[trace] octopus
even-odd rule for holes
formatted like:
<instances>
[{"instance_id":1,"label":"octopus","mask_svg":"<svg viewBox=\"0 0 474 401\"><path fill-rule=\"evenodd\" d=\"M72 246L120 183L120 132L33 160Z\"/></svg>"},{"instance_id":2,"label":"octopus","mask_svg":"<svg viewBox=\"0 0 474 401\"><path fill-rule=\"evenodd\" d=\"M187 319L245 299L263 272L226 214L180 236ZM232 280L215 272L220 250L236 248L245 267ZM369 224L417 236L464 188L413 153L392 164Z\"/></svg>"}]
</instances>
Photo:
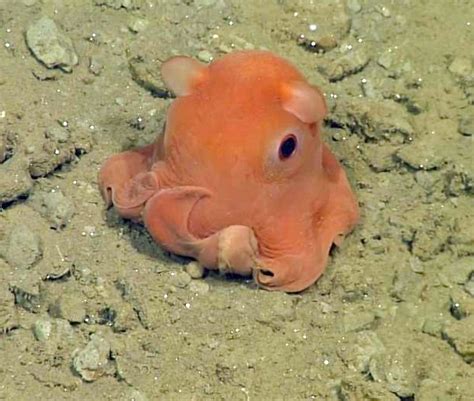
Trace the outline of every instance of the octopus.
<instances>
[{"instance_id":1,"label":"octopus","mask_svg":"<svg viewBox=\"0 0 474 401\"><path fill-rule=\"evenodd\" d=\"M164 129L150 145L112 155L101 167L98 180L101 193L108 207L114 207L121 217L143 223L155 242L170 252L194 259L206 269L252 277L263 289L299 292L311 286L325 270L331 247L340 245L343 239L356 225L359 217L358 205L343 168L321 137L322 123L328 111L322 91L310 84L290 62L268 51L238 51L226 55L207 65L187 56L174 56L160 65L164 84L176 95L168 108Z\"/></svg>"}]
</instances>

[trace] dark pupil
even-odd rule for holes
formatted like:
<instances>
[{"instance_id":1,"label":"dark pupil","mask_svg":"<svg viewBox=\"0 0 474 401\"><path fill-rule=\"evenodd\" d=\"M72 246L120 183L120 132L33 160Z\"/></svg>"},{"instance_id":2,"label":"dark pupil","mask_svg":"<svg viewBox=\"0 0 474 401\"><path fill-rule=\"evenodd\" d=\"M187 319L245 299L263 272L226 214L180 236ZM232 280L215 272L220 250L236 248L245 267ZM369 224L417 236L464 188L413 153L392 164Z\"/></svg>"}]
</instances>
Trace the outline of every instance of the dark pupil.
<instances>
[{"instance_id":1,"label":"dark pupil","mask_svg":"<svg viewBox=\"0 0 474 401\"><path fill-rule=\"evenodd\" d=\"M285 159L289 158L294 152L295 151L297 142L295 137L293 135L289 136L281 143L279 153L280 159L284 160Z\"/></svg>"}]
</instances>

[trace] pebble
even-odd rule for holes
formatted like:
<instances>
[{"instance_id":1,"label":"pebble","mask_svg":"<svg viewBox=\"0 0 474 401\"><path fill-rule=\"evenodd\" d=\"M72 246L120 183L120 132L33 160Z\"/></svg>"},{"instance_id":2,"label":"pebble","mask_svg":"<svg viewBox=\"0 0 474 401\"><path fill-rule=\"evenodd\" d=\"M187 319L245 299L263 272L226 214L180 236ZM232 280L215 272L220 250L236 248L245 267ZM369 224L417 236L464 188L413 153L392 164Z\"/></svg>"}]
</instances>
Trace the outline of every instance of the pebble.
<instances>
[{"instance_id":1,"label":"pebble","mask_svg":"<svg viewBox=\"0 0 474 401\"><path fill-rule=\"evenodd\" d=\"M173 285L174 287L181 288L185 288L192 281L191 277L187 272L178 270L179 271L172 271L170 275L169 284Z\"/></svg>"},{"instance_id":2,"label":"pebble","mask_svg":"<svg viewBox=\"0 0 474 401\"><path fill-rule=\"evenodd\" d=\"M341 380L339 385L336 387L338 395L336 400L347 401L359 401L363 400L378 401L399 401L400 399L395 395L386 389L382 384L369 380L365 379L360 375L346 375Z\"/></svg>"},{"instance_id":3,"label":"pebble","mask_svg":"<svg viewBox=\"0 0 474 401\"><path fill-rule=\"evenodd\" d=\"M204 281L198 281L194 280L189 283L188 287L189 291L196 294L203 295L207 294L209 291L209 284Z\"/></svg>"},{"instance_id":4,"label":"pebble","mask_svg":"<svg viewBox=\"0 0 474 401\"><path fill-rule=\"evenodd\" d=\"M43 191L34 193L31 197L31 204L35 210L36 210L45 218L49 221L52 229L61 229L67 226L76 211L71 200L65 196L59 189L54 191L45 192Z\"/></svg>"},{"instance_id":5,"label":"pebble","mask_svg":"<svg viewBox=\"0 0 474 401\"><path fill-rule=\"evenodd\" d=\"M47 340L50 338L52 330L52 322L50 318L41 318L36 321L33 326L33 331L34 335L37 340L42 342Z\"/></svg>"},{"instance_id":6,"label":"pebble","mask_svg":"<svg viewBox=\"0 0 474 401\"><path fill-rule=\"evenodd\" d=\"M158 66L153 62L140 56L133 58L129 61L129 68L132 78L138 85L151 92L154 96L162 98L167 98L171 96L171 94L163 82Z\"/></svg>"},{"instance_id":7,"label":"pebble","mask_svg":"<svg viewBox=\"0 0 474 401\"><path fill-rule=\"evenodd\" d=\"M470 110L472 111L461 117L459 121L458 132L466 136L474 136L474 110Z\"/></svg>"},{"instance_id":8,"label":"pebble","mask_svg":"<svg viewBox=\"0 0 474 401\"><path fill-rule=\"evenodd\" d=\"M81 293L73 291L74 292L69 291L55 300L49 307L48 311L51 317L60 318L64 319L72 323L82 323L86 316L86 311L82 300Z\"/></svg>"},{"instance_id":9,"label":"pebble","mask_svg":"<svg viewBox=\"0 0 474 401\"><path fill-rule=\"evenodd\" d=\"M374 356L370 361L369 366L369 371L374 381L384 383L384 387L401 398L410 397L414 395L417 385L417 374L413 360L413 356L408 348L401 348L390 352L382 353Z\"/></svg>"},{"instance_id":10,"label":"pebble","mask_svg":"<svg viewBox=\"0 0 474 401\"><path fill-rule=\"evenodd\" d=\"M149 21L145 19L135 17L130 20L128 24L128 28L131 32L135 33L139 33L143 31L148 27Z\"/></svg>"},{"instance_id":11,"label":"pebble","mask_svg":"<svg viewBox=\"0 0 474 401\"><path fill-rule=\"evenodd\" d=\"M372 328L375 322L376 317L374 313L370 311L359 311L349 310L344 316L342 320L343 325L345 333L352 332L356 332Z\"/></svg>"},{"instance_id":12,"label":"pebble","mask_svg":"<svg viewBox=\"0 0 474 401\"><path fill-rule=\"evenodd\" d=\"M414 135L414 129L408 120L408 116L404 107L392 101L384 100L358 99L354 98L347 100L337 100L333 112L329 115L328 120L338 126L363 136L375 142L386 139L397 144L406 140Z\"/></svg>"},{"instance_id":13,"label":"pebble","mask_svg":"<svg viewBox=\"0 0 474 401\"><path fill-rule=\"evenodd\" d=\"M11 227L6 238L2 238L2 232L0 232L0 256L4 258L7 263L14 268L28 269L40 260L43 254L43 247L41 237L24 224L18 224L13 227Z\"/></svg>"},{"instance_id":14,"label":"pebble","mask_svg":"<svg viewBox=\"0 0 474 401\"><path fill-rule=\"evenodd\" d=\"M47 128L45 131L45 138L50 139L58 143L67 143L70 139L70 131L62 127L56 126L52 126L54 127Z\"/></svg>"},{"instance_id":15,"label":"pebble","mask_svg":"<svg viewBox=\"0 0 474 401\"><path fill-rule=\"evenodd\" d=\"M200 279L204 276L205 270L205 269L202 265L195 261L192 261L186 265L185 270L190 276L193 279Z\"/></svg>"},{"instance_id":16,"label":"pebble","mask_svg":"<svg viewBox=\"0 0 474 401\"><path fill-rule=\"evenodd\" d=\"M99 76L102 72L104 68L104 65L102 61L99 57L93 56L89 59L89 72L96 76Z\"/></svg>"},{"instance_id":17,"label":"pebble","mask_svg":"<svg viewBox=\"0 0 474 401\"><path fill-rule=\"evenodd\" d=\"M375 332L370 330L362 331L356 334L356 338L354 341L352 336L348 338L348 344L338 349L338 354L344 362L350 369L363 373L368 371L369 367L369 363L372 357L385 351L385 347Z\"/></svg>"},{"instance_id":18,"label":"pebble","mask_svg":"<svg viewBox=\"0 0 474 401\"><path fill-rule=\"evenodd\" d=\"M445 160L442 147L443 145L429 136L427 136L402 147L396 154L397 158L415 170L432 170L440 167Z\"/></svg>"},{"instance_id":19,"label":"pebble","mask_svg":"<svg viewBox=\"0 0 474 401\"><path fill-rule=\"evenodd\" d=\"M22 155L18 154L0 164L0 205L14 201L22 197L28 196L31 191L33 186L33 182L28 170L29 167L28 162Z\"/></svg>"},{"instance_id":20,"label":"pebble","mask_svg":"<svg viewBox=\"0 0 474 401\"><path fill-rule=\"evenodd\" d=\"M339 81L349 76L357 73L363 70L365 66L369 63L370 57L367 51L363 48L358 48L357 50L353 50L332 61L326 62L322 62L318 67L319 72L328 78L329 81L334 82Z\"/></svg>"},{"instance_id":21,"label":"pebble","mask_svg":"<svg viewBox=\"0 0 474 401\"><path fill-rule=\"evenodd\" d=\"M104 6L118 10L122 8L129 10L138 9L139 7L137 0L95 0L95 4L98 6Z\"/></svg>"},{"instance_id":22,"label":"pebble","mask_svg":"<svg viewBox=\"0 0 474 401\"><path fill-rule=\"evenodd\" d=\"M104 375L113 373L115 368L109 359L111 347L109 342L97 334L92 334L88 343L84 349L77 350L73 353L72 368L84 381L89 382L95 381Z\"/></svg>"},{"instance_id":23,"label":"pebble","mask_svg":"<svg viewBox=\"0 0 474 401\"><path fill-rule=\"evenodd\" d=\"M474 336L471 334L474 333L474 314L464 319L453 321L443 328L443 337L456 351L464 360L466 363L470 363L474 362Z\"/></svg>"},{"instance_id":24,"label":"pebble","mask_svg":"<svg viewBox=\"0 0 474 401\"><path fill-rule=\"evenodd\" d=\"M207 50L202 50L198 52L197 57L200 61L207 63L211 62L213 60L213 56L212 53Z\"/></svg>"},{"instance_id":25,"label":"pebble","mask_svg":"<svg viewBox=\"0 0 474 401\"><path fill-rule=\"evenodd\" d=\"M74 331L72 327L67 320L59 319L53 319L47 316L44 316L35 321L32 328L35 337L37 341L44 342L51 341L49 342L59 343L65 340L74 338Z\"/></svg>"},{"instance_id":26,"label":"pebble","mask_svg":"<svg viewBox=\"0 0 474 401\"><path fill-rule=\"evenodd\" d=\"M448 68L449 72L458 77L464 79L468 78L469 76L472 72L472 63L470 59L466 57L456 56L450 64Z\"/></svg>"},{"instance_id":27,"label":"pebble","mask_svg":"<svg viewBox=\"0 0 474 401\"><path fill-rule=\"evenodd\" d=\"M34 56L48 68L53 68L57 67L66 72L72 72L73 67L78 64L78 56L74 49L72 40L61 31L53 20L48 17L44 16L29 26L26 32L26 40L27 44Z\"/></svg>"}]
</instances>

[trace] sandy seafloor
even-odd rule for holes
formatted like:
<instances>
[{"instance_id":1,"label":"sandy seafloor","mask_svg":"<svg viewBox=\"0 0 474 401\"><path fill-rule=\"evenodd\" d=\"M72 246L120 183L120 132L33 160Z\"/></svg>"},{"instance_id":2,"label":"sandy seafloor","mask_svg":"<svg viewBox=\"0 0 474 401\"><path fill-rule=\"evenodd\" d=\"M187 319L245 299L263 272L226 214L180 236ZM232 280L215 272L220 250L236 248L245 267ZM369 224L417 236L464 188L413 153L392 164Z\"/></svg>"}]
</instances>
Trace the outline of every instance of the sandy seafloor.
<instances>
[{"instance_id":1,"label":"sandy seafloor","mask_svg":"<svg viewBox=\"0 0 474 401\"><path fill-rule=\"evenodd\" d=\"M0 400L267 400L474 401L474 223L473 219L474 13L471 1L374 0L292 1L162 0L0 0L0 301ZM333 254L323 278L301 294L272 293L257 288L251 281L211 274L193 280L185 270L187 262L160 251L141 226L119 219L114 211L106 211L97 188L97 172L104 159L113 153L152 141L160 133L170 101L158 75L160 62L175 54L185 54L207 61L233 49L268 49L288 58L325 92L330 108L323 137L345 167L363 212L359 226ZM46 45L37 24L42 16L53 19L61 36L59 46L70 50L51 59L53 64L62 58L62 68L48 69L33 56L34 51L50 58ZM29 30L31 51L25 39Z\"/></svg>"}]
</instances>

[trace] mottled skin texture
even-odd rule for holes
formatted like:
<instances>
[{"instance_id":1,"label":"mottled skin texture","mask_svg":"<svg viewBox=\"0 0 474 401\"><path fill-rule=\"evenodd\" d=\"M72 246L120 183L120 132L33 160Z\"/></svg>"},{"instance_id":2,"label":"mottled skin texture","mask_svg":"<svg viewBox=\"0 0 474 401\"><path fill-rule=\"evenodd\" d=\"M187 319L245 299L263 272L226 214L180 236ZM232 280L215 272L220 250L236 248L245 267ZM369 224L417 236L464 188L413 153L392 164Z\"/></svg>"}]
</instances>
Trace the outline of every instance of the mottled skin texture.
<instances>
[{"instance_id":1,"label":"mottled skin texture","mask_svg":"<svg viewBox=\"0 0 474 401\"><path fill-rule=\"evenodd\" d=\"M169 108L164 134L158 136L154 144L113 156L106 161L99 174L99 183L104 199L124 217L143 222L156 242L171 252L195 258L207 268L254 276L257 283L264 288L290 292L301 291L314 283L324 270L331 245L339 242L353 228L358 218L358 208L344 172L320 137L320 124L326 113L324 98L317 89L308 84L302 75L286 61L268 52L252 51L229 54L207 66L187 57L174 57L162 65L163 80L178 95ZM289 156L282 153L282 143L292 136L294 149Z\"/></svg>"}]
</instances>

